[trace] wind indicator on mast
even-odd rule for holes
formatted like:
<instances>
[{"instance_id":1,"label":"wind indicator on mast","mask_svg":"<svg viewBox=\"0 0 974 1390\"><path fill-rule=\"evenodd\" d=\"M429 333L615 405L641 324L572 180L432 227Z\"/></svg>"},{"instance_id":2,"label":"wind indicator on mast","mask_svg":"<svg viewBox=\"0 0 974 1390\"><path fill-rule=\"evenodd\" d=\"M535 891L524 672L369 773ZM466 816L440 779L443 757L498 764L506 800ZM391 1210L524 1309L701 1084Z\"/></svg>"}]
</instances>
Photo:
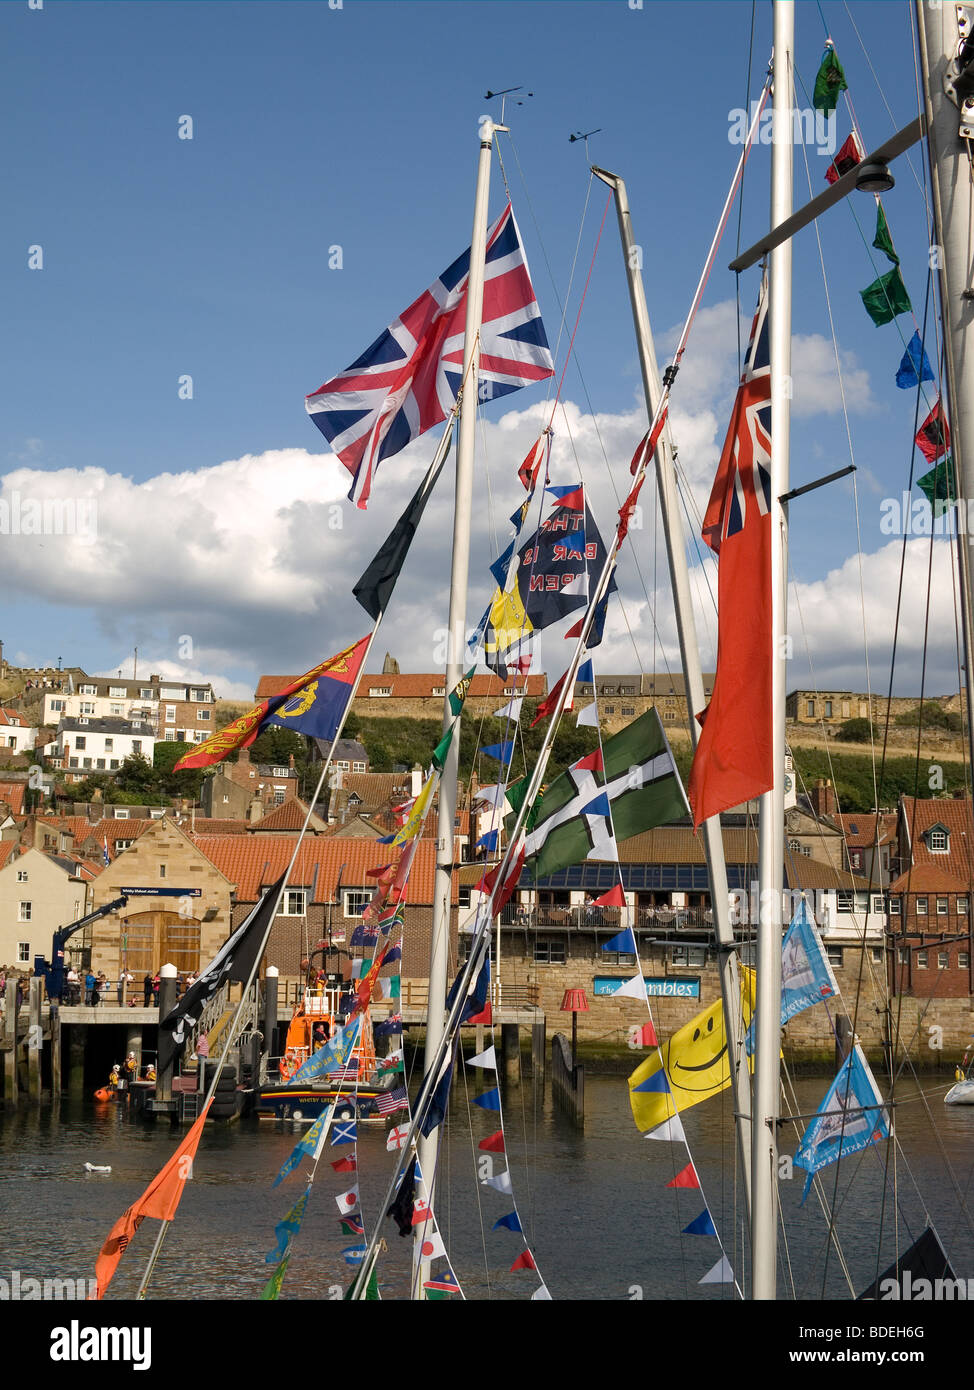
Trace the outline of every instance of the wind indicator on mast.
<instances>
[{"instance_id":1,"label":"wind indicator on mast","mask_svg":"<svg viewBox=\"0 0 974 1390\"><path fill-rule=\"evenodd\" d=\"M501 108L500 124L503 126L505 118L506 96L513 93L524 91L523 84L496 92L489 89L485 94L485 99L501 98L502 103ZM533 92L525 92L524 98L519 98L515 101L518 106L523 105L525 99L533 97Z\"/></svg>"}]
</instances>

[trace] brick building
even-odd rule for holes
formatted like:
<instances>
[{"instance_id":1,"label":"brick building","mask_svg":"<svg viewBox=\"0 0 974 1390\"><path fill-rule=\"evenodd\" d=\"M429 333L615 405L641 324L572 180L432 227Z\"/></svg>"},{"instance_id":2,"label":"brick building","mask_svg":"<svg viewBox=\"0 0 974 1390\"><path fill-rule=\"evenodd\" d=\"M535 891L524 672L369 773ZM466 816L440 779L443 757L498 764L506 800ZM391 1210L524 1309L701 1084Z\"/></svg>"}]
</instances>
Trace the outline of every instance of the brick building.
<instances>
[{"instance_id":1,"label":"brick building","mask_svg":"<svg viewBox=\"0 0 974 1390\"><path fill-rule=\"evenodd\" d=\"M389 672L385 673L367 673L360 676L352 709L358 716L387 718L400 717L437 719L442 718L445 683L443 673L422 674ZM544 674L513 677L504 682L494 675L480 674L472 678L466 701L467 710L475 717L494 712L517 694L540 700L547 692L547 682ZM276 695L297 677L265 675L259 679L254 698L260 700Z\"/></svg>"},{"instance_id":2,"label":"brick building","mask_svg":"<svg viewBox=\"0 0 974 1390\"><path fill-rule=\"evenodd\" d=\"M974 992L971 958L972 951L970 906L974 879L974 817L969 799L927 800L903 796L898 807L896 874L888 885L889 936L893 954L892 967L893 992L925 997L962 998Z\"/></svg>"}]
</instances>

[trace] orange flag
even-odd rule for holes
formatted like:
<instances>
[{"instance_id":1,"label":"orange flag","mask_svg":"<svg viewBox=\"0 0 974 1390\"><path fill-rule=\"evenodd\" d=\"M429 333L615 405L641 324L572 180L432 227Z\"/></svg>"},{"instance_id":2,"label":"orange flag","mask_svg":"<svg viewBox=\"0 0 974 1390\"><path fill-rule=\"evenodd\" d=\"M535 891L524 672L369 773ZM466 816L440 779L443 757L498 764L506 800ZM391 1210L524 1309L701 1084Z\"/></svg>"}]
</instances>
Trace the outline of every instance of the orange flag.
<instances>
[{"instance_id":1,"label":"orange flag","mask_svg":"<svg viewBox=\"0 0 974 1390\"><path fill-rule=\"evenodd\" d=\"M352 1016L367 1009L371 1001L376 979L385 959L389 947L388 944L373 962L368 971L359 984L357 991L357 1003L353 1011Z\"/></svg>"},{"instance_id":2,"label":"orange flag","mask_svg":"<svg viewBox=\"0 0 974 1390\"><path fill-rule=\"evenodd\" d=\"M164 1221L172 1220L178 1207L185 1181L190 1174L209 1106L209 1101L172 1157L154 1178L140 1198L126 1210L113 1227L96 1261L97 1291L95 1297L101 1299L113 1277L122 1254L144 1218L148 1216Z\"/></svg>"}]
</instances>

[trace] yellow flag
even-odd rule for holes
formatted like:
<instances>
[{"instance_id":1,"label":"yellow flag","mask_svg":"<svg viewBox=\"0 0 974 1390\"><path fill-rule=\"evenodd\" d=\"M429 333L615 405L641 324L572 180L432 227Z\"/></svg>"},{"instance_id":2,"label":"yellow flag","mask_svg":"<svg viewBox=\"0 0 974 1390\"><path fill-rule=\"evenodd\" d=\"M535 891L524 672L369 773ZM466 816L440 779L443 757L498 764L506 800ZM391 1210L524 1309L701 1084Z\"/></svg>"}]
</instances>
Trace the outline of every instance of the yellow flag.
<instances>
[{"instance_id":1,"label":"yellow flag","mask_svg":"<svg viewBox=\"0 0 974 1390\"><path fill-rule=\"evenodd\" d=\"M435 785L439 777L439 773L434 770L426 780L410 811L408 818L396 834L391 843L393 847L401 845L414 838L420 829Z\"/></svg>"},{"instance_id":2,"label":"yellow flag","mask_svg":"<svg viewBox=\"0 0 974 1390\"><path fill-rule=\"evenodd\" d=\"M637 1128L642 1131L653 1130L675 1114L715 1095L727 1087L730 1081L730 1069L724 1024L722 1001L718 1000L674 1033L660 1051L656 1051L629 1076L630 1102ZM744 1025L749 1026L754 1000L754 971L741 967L741 988ZM753 1069L753 1056L748 1065Z\"/></svg>"},{"instance_id":3,"label":"yellow flag","mask_svg":"<svg viewBox=\"0 0 974 1390\"><path fill-rule=\"evenodd\" d=\"M491 606L489 620L484 639L484 652L490 654L502 654L528 637L533 632L533 626L525 610L516 581L513 588L505 591L495 590Z\"/></svg>"}]
</instances>

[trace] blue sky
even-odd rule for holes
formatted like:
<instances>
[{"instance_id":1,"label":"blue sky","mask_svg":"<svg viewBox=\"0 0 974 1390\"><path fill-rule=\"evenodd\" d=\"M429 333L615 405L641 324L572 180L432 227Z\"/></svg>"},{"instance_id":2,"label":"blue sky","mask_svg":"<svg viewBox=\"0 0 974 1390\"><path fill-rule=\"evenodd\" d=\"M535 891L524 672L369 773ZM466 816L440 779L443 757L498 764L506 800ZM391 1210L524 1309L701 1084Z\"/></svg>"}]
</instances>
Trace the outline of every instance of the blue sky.
<instances>
[{"instance_id":1,"label":"blue sky","mask_svg":"<svg viewBox=\"0 0 974 1390\"><path fill-rule=\"evenodd\" d=\"M7 365L0 442L0 495L96 498L97 540L0 535L1 635L8 659L116 669L138 644L142 666L214 679L220 693L245 694L261 671L300 671L367 630L347 594L408 496L433 444L423 440L379 472L383 489L365 516L338 506L347 481L304 412L303 397L352 360L468 243L480 112L499 113L484 92L521 83L535 95L507 111L521 170L505 137L500 145L549 338L554 342L588 188L584 146L568 135L601 127L590 143L592 159L626 176L660 357L687 307L738 150L728 139L729 111L744 104L751 4L449 3L63 3L0 6L6 62L4 183L9 195L0 234ZM849 209L835 208L821 226L858 466L866 600L880 669L895 597L895 557L879 528L880 502L907 486L914 399L891 382L903 348L896 328L872 326L856 294L876 275ZM819 683L862 685L862 651L849 636L858 607L858 542L848 483L794 505L792 561ZM851 4L894 114L887 113L842 5L798 3L798 70L810 90L825 36L821 12L833 30L868 147L916 114L908 4ZM578 334L578 356L617 487L642 427L639 379L613 213L609 214ZM733 256L736 214L673 400L677 445L695 496L705 502L737 375ZM849 462L814 232L795 243L796 394L792 479L795 486ZM484 568L520 495L513 474L542 415L543 393L535 389L490 407L483 427L491 478L481 483L468 615L472 625L488 596ZM431 508L427 542L410 561L381 646L407 669L429 669L446 601L449 483ZM619 575L629 606L610 626L603 669L660 666L675 659L661 560L648 523ZM563 481L582 465L605 531L615 510L581 379L570 365L557 427ZM919 315L927 265L922 196L903 161L885 207ZM769 150L755 151L745 185L742 240L749 243L767 223ZM949 604L935 624L934 689L956 688ZM571 319L606 201L596 183L582 232ZM771 5L757 7L751 89L758 90L770 47ZM918 686L917 610L909 610L904 688ZM660 581L657 645L641 582L652 592L654 562ZM870 242L875 218L872 198L859 194L855 209ZM741 281L742 312L749 318L757 288L755 272ZM560 634L542 652L549 673L563 660ZM810 681L797 634L793 686ZM817 192L828 160L808 153ZM809 196L799 151L795 201ZM43 247L43 269L27 269L30 246ZM342 269L328 269L328 249L342 246ZM192 116L193 140L177 138L183 115ZM192 376L193 399L178 399L182 376ZM936 572L946 577L947 547L939 545ZM504 196L495 170L492 212ZM850 127L840 105L838 142Z\"/></svg>"}]
</instances>

